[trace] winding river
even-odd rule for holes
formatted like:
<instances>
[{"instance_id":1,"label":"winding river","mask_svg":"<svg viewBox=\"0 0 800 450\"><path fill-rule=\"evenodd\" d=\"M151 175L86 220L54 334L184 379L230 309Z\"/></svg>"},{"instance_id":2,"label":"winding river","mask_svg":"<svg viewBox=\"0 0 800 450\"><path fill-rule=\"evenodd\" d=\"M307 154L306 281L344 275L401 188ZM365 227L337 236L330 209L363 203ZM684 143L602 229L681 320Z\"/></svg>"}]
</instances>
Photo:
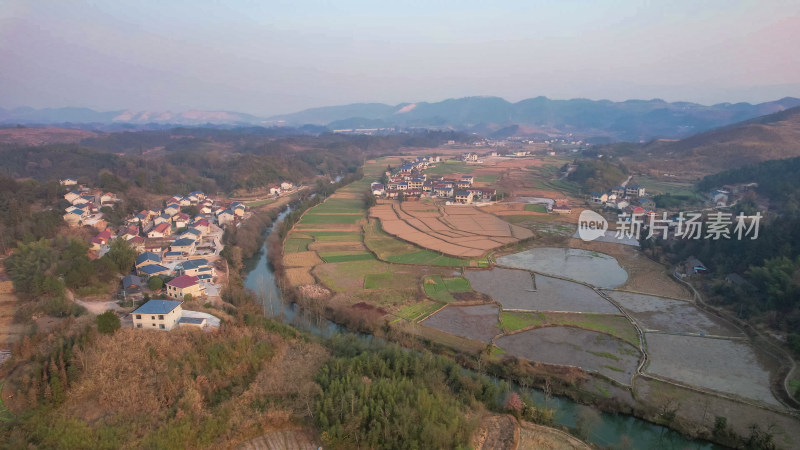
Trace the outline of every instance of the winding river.
<instances>
[{"instance_id":1,"label":"winding river","mask_svg":"<svg viewBox=\"0 0 800 450\"><path fill-rule=\"evenodd\" d=\"M265 242L261 250L245 262L245 286L255 292L263 307L265 315L276 318L299 329L328 338L336 333L354 333L326 319L307 314L295 303L287 304L283 302L281 292L266 258L268 250ZM632 448L685 449L720 449L724 448L706 441L692 440L673 430L628 415L599 412L599 420L592 429L587 440L601 446L613 446L620 443L623 435L627 436ZM547 407L557 409L555 420L558 425L575 428L580 408L587 408L564 397L552 397L547 402ZM538 406L545 406L545 396L541 391L524 388L510 382L513 389L519 392L525 392L532 397ZM292 209L287 209L278 216L275 223L283 219ZM373 339L370 335L358 334L361 339ZM265 231L265 236L272 232L272 226Z\"/></svg>"}]
</instances>

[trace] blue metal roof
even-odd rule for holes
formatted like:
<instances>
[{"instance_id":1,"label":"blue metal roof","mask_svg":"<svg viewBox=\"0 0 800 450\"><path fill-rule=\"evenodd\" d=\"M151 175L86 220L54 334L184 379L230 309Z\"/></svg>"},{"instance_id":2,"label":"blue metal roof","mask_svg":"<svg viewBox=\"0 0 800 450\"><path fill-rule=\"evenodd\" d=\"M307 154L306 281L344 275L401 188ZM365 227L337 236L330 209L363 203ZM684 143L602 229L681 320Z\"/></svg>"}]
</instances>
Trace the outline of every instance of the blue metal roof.
<instances>
[{"instance_id":1,"label":"blue metal roof","mask_svg":"<svg viewBox=\"0 0 800 450\"><path fill-rule=\"evenodd\" d=\"M138 270L143 273L150 275L163 272L165 271L169 271L169 269L165 267L158 264L152 264L139 268Z\"/></svg>"},{"instance_id":2,"label":"blue metal roof","mask_svg":"<svg viewBox=\"0 0 800 450\"><path fill-rule=\"evenodd\" d=\"M146 303L134 311L133 314L167 314L177 307L181 305L182 301L160 300L151 300Z\"/></svg>"},{"instance_id":3,"label":"blue metal roof","mask_svg":"<svg viewBox=\"0 0 800 450\"><path fill-rule=\"evenodd\" d=\"M195 241L195 240L187 238L182 238L177 240L170 246L173 247L179 247L188 246L192 245Z\"/></svg>"},{"instance_id":4,"label":"blue metal roof","mask_svg":"<svg viewBox=\"0 0 800 450\"><path fill-rule=\"evenodd\" d=\"M161 258L157 255L151 252L145 252L141 254L136 258L136 265L138 265L144 262L148 261L161 262Z\"/></svg>"},{"instance_id":5,"label":"blue metal roof","mask_svg":"<svg viewBox=\"0 0 800 450\"><path fill-rule=\"evenodd\" d=\"M208 260L200 258L202 259L200 259L190 260L183 263L182 262L182 267L184 270L188 270L195 269L208 264Z\"/></svg>"}]
</instances>

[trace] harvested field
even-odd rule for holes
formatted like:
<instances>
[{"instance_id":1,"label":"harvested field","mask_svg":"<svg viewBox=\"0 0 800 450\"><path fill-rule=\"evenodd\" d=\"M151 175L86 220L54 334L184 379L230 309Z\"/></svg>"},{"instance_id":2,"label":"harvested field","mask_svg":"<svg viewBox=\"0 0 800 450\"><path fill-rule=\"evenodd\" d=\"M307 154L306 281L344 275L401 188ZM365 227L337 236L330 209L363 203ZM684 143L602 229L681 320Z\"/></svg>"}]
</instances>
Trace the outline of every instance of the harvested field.
<instances>
[{"instance_id":1,"label":"harvested field","mask_svg":"<svg viewBox=\"0 0 800 450\"><path fill-rule=\"evenodd\" d=\"M530 330L498 338L495 343L511 355L549 364L577 366L589 371L595 371L623 384L629 384L638 364L640 352L633 346L621 340L603 334L571 327L544 327Z\"/></svg>"},{"instance_id":2,"label":"harvested field","mask_svg":"<svg viewBox=\"0 0 800 450\"><path fill-rule=\"evenodd\" d=\"M519 424L516 418L510 415L492 414L484 418L481 422L473 438L475 442L472 446L475 450L516 450L516 437L519 433Z\"/></svg>"},{"instance_id":3,"label":"harvested field","mask_svg":"<svg viewBox=\"0 0 800 450\"><path fill-rule=\"evenodd\" d=\"M591 447L577 438L559 430L541 425L534 424L530 422L524 421L521 423L520 436L520 441L517 450L589 450L593 447Z\"/></svg>"},{"instance_id":4,"label":"harvested field","mask_svg":"<svg viewBox=\"0 0 800 450\"><path fill-rule=\"evenodd\" d=\"M435 211L430 204L415 202L386 202L370 208L370 217L380 219L383 230L392 235L425 248L458 257L479 257L496 248L534 236L531 231L508 223L496 217L469 206L448 206Z\"/></svg>"},{"instance_id":5,"label":"harvested field","mask_svg":"<svg viewBox=\"0 0 800 450\"><path fill-rule=\"evenodd\" d=\"M612 289L625 283L627 279L627 274L614 257L601 253L577 249L565 248L535 248L526 251L497 258L497 265L528 270L546 274L569 278L599 287Z\"/></svg>"},{"instance_id":6,"label":"harvested field","mask_svg":"<svg viewBox=\"0 0 800 450\"><path fill-rule=\"evenodd\" d=\"M503 309L538 311L562 311L592 313L620 314L618 309L591 289L581 284L542 275L533 275L528 271L497 268L490 270L468 270L463 274L470 282L473 289L477 291L488 295L503 305Z\"/></svg>"},{"instance_id":7,"label":"harvested field","mask_svg":"<svg viewBox=\"0 0 800 450\"><path fill-rule=\"evenodd\" d=\"M559 325L572 326L605 333L621 339L639 348L640 341L638 332L626 317L622 316L603 314L579 313L561 313L527 312L509 311L501 313L501 320L503 328L507 333L530 327L539 327Z\"/></svg>"},{"instance_id":8,"label":"harvested field","mask_svg":"<svg viewBox=\"0 0 800 450\"><path fill-rule=\"evenodd\" d=\"M725 320L718 318L699 309L692 302L621 291L604 291L628 311L645 331L662 331L722 336L745 336L740 330Z\"/></svg>"},{"instance_id":9,"label":"harvested field","mask_svg":"<svg viewBox=\"0 0 800 450\"><path fill-rule=\"evenodd\" d=\"M286 253L283 257L283 264L288 267L312 267L323 262L318 256L316 252L310 251L306 251L304 252Z\"/></svg>"},{"instance_id":10,"label":"harvested field","mask_svg":"<svg viewBox=\"0 0 800 450\"><path fill-rule=\"evenodd\" d=\"M414 245L399 240L385 233L381 230L377 220L371 219L368 224L364 227L364 244L382 260L396 263L462 267L470 264L470 260L450 257L438 254L429 250L424 250Z\"/></svg>"},{"instance_id":11,"label":"harvested field","mask_svg":"<svg viewBox=\"0 0 800 450\"><path fill-rule=\"evenodd\" d=\"M493 337L500 333L497 327L499 309L496 305L488 304L486 305L464 306L449 305L440 311L421 322L425 326L459 336L483 342L490 343Z\"/></svg>"},{"instance_id":12,"label":"harvested field","mask_svg":"<svg viewBox=\"0 0 800 450\"><path fill-rule=\"evenodd\" d=\"M284 449L301 450L316 450L320 447L317 441L314 437L315 430L282 430L268 433L240 444L236 448L239 450L280 450Z\"/></svg>"},{"instance_id":13,"label":"harvested field","mask_svg":"<svg viewBox=\"0 0 800 450\"><path fill-rule=\"evenodd\" d=\"M309 268L303 267L298 267L296 268L287 268L286 273L287 279L291 286L299 286L303 285L314 284L315 280L313 276L309 273Z\"/></svg>"},{"instance_id":14,"label":"harvested field","mask_svg":"<svg viewBox=\"0 0 800 450\"><path fill-rule=\"evenodd\" d=\"M774 405L781 405L770 392L770 372L765 359L760 357L748 343L730 340L656 333L646 333L646 338L650 364L645 368L646 372L691 385L728 393Z\"/></svg>"}]
</instances>

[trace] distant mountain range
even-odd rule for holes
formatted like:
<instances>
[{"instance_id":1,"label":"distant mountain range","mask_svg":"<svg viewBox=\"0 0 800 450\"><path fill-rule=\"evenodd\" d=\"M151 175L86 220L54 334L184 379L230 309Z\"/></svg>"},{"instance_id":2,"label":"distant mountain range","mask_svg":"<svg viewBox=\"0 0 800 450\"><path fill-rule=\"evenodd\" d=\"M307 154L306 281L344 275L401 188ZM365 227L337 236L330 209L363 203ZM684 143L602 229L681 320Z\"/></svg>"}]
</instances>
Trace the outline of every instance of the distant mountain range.
<instances>
[{"instance_id":1,"label":"distant mountain range","mask_svg":"<svg viewBox=\"0 0 800 450\"><path fill-rule=\"evenodd\" d=\"M272 121L281 121L288 125L307 123L325 125L333 129L400 127L448 127L468 131L475 130L485 135L518 124L515 134L520 135L573 133L583 137L606 137L614 140L637 141L658 138L682 138L704 131L755 117L780 111L800 105L800 99L787 97L780 100L753 105L748 103L727 103L708 106L685 102L669 103L659 99L616 102L605 100L596 101L584 99L556 100L540 97L512 103L498 97L470 97L433 103L411 103L394 106L372 103L309 109L293 114L271 117Z\"/></svg>"},{"instance_id":2,"label":"distant mountain range","mask_svg":"<svg viewBox=\"0 0 800 450\"><path fill-rule=\"evenodd\" d=\"M678 141L655 141L634 149L626 149L626 164L639 170L648 169L657 172L669 172L681 174L708 174L769 160L790 158L800 156L800 106L783 111L751 119L702 133ZM609 148L622 147L629 144L617 144Z\"/></svg>"},{"instance_id":3,"label":"distant mountain range","mask_svg":"<svg viewBox=\"0 0 800 450\"><path fill-rule=\"evenodd\" d=\"M36 109L24 107L9 110L0 108L0 124L44 125L61 124L148 124L201 125L209 124L220 125L243 125L266 124L265 120L249 114L223 111L201 111L193 110L179 113L150 111L136 111L128 110L100 112L87 108L54 108Z\"/></svg>"},{"instance_id":4,"label":"distant mountain range","mask_svg":"<svg viewBox=\"0 0 800 450\"><path fill-rule=\"evenodd\" d=\"M445 128L478 133L485 136L505 137L509 136L560 135L571 133L584 138L597 138L608 141L647 141L658 138L679 139L722 126L800 106L800 99L789 97L759 104L739 103L725 103L709 106L685 102L668 102L661 100L596 101L587 99L555 100L539 97L512 103L497 97L468 97L437 102L405 103L393 106L379 103L364 103L308 109L300 112L264 118L242 113L218 111L190 111L179 113L144 111L121 111L99 112L86 108L34 109L30 108L0 109L0 124L42 125L71 123L124 124L224 125L297 126L308 124L325 126L332 130L374 128Z\"/></svg>"}]
</instances>

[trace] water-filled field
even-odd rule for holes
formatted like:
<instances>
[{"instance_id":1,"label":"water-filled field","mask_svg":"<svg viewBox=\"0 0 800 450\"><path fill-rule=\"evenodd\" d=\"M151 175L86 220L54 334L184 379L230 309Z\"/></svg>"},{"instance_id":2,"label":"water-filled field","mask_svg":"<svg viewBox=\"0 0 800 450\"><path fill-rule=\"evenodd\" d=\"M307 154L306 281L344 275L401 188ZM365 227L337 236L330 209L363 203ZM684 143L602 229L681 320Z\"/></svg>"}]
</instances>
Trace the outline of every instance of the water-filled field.
<instances>
[{"instance_id":1,"label":"water-filled field","mask_svg":"<svg viewBox=\"0 0 800 450\"><path fill-rule=\"evenodd\" d=\"M574 312L620 314L618 309L590 288L581 284L537 274L533 275L529 272L522 270L495 268L491 270L467 270L464 275L469 281L474 290L488 295L498 302L502 304L504 309L538 311L567 311Z\"/></svg>"},{"instance_id":2,"label":"water-filled field","mask_svg":"<svg viewBox=\"0 0 800 450\"><path fill-rule=\"evenodd\" d=\"M645 371L650 373L693 385L738 395L776 405L780 404L774 397L769 389L770 373L763 358L759 358L753 348L746 342L722 339L655 333L646 333L650 363Z\"/></svg>"},{"instance_id":3,"label":"water-filled field","mask_svg":"<svg viewBox=\"0 0 800 450\"><path fill-rule=\"evenodd\" d=\"M624 384L629 384L638 364L640 351L628 343L604 334L571 327L544 327L498 338L496 344L511 355L550 364L577 366L586 370L598 372Z\"/></svg>"},{"instance_id":4,"label":"water-filled field","mask_svg":"<svg viewBox=\"0 0 800 450\"><path fill-rule=\"evenodd\" d=\"M486 305L464 306L450 305L426 319L420 324L442 331L467 338L489 343L493 337L502 332L497 326L499 308L491 303Z\"/></svg>"},{"instance_id":5,"label":"water-filled field","mask_svg":"<svg viewBox=\"0 0 800 450\"><path fill-rule=\"evenodd\" d=\"M497 258L497 265L528 270L572 279L593 285L597 287L612 289L625 283L628 277L627 272L623 269L615 258L602 253L578 249L556 248L537 248Z\"/></svg>"},{"instance_id":6,"label":"water-filled field","mask_svg":"<svg viewBox=\"0 0 800 450\"><path fill-rule=\"evenodd\" d=\"M628 311L644 330L677 332L724 336L743 336L742 332L725 320L716 317L699 309L692 302L621 291L605 291L608 295Z\"/></svg>"}]
</instances>

